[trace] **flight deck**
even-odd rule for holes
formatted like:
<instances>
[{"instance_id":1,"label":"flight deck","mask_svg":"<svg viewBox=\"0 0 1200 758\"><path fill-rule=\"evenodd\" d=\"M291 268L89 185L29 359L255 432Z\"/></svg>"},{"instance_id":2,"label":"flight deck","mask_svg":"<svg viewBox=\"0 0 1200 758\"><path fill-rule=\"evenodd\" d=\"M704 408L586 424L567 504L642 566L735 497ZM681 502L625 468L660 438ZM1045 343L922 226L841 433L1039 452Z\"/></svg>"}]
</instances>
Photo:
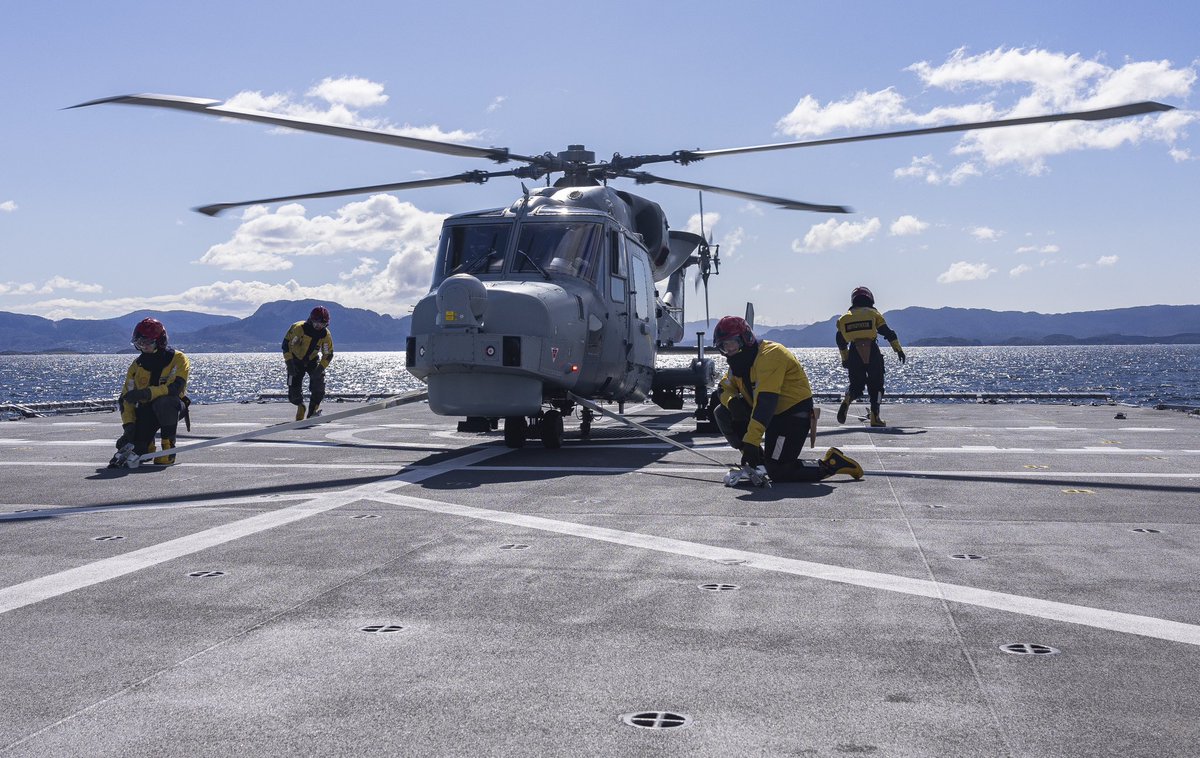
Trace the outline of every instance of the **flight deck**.
<instances>
[{"instance_id":1,"label":"flight deck","mask_svg":"<svg viewBox=\"0 0 1200 758\"><path fill-rule=\"evenodd\" d=\"M835 445L862 464L866 476L760 488L722 486L727 468L601 417L585 440L569 420L561 449L507 448L501 432L469 433L419 403L188 452L185 446L292 420L290 404L192 405L193 430L181 433L176 465L107 470L121 424L115 413L60 415L0 423L0 756L949 756L1186 756L1200 753L1200 415L1101 403L885 404L886 429L835 423L834 405L825 402L813 458ZM638 405L625 408L634 420L732 466L740 457L717 436L695 434L691 413ZM330 415L362 403L326 403Z\"/></svg>"}]
</instances>

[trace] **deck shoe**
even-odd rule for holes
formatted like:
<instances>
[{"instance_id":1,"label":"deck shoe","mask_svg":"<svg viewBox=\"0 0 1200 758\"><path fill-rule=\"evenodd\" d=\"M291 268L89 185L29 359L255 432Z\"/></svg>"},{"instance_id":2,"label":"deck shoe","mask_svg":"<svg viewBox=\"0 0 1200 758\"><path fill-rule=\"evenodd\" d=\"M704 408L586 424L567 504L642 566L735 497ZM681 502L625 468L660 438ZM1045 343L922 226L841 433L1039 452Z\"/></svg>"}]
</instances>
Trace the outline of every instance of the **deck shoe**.
<instances>
[{"instance_id":1,"label":"deck shoe","mask_svg":"<svg viewBox=\"0 0 1200 758\"><path fill-rule=\"evenodd\" d=\"M297 405L295 417L295 421L304 420L305 418L305 407L302 405Z\"/></svg>"},{"instance_id":2,"label":"deck shoe","mask_svg":"<svg viewBox=\"0 0 1200 758\"><path fill-rule=\"evenodd\" d=\"M319 405L310 405L307 416L310 419L321 415L321 411Z\"/></svg>"},{"instance_id":3,"label":"deck shoe","mask_svg":"<svg viewBox=\"0 0 1200 758\"><path fill-rule=\"evenodd\" d=\"M850 404L850 399L845 397L839 406L837 413L837 419L839 424L844 424L846 420Z\"/></svg>"},{"instance_id":4,"label":"deck shoe","mask_svg":"<svg viewBox=\"0 0 1200 758\"><path fill-rule=\"evenodd\" d=\"M152 461L157 465L172 465L175 461L175 454L167 455L155 457ZM168 438L164 437L162 440L162 449L164 452L175 447L175 440L172 438Z\"/></svg>"},{"instance_id":5,"label":"deck shoe","mask_svg":"<svg viewBox=\"0 0 1200 758\"><path fill-rule=\"evenodd\" d=\"M828 471L827 477L839 474L846 474L857 480L861 479L864 471L857 461L847 456L835 447L831 447L821 459Z\"/></svg>"},{"instance_id":6,"label":"deck shoe","mask_svg":"<svg viewBox=\"0 0 1200 758\"><path fill-rule=\"evenodd\" d=\"M885 427L888 425L879 417L878 413L870 413L870 427Z\"/></svg>"}]
</instances>

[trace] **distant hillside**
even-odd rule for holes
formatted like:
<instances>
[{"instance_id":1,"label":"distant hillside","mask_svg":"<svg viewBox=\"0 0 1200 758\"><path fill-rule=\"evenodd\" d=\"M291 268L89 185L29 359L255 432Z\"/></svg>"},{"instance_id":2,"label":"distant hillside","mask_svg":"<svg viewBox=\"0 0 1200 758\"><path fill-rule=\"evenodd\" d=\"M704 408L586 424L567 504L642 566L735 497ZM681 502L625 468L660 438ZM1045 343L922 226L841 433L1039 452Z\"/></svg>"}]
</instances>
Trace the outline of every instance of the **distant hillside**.
<instances>
[{"instance_id":1,"label":"distant hillside","mask_svg":"<svg viewBox=\"0 0 1200 758\"><path fill-rule=\"evenodd\" d=\"M94 353L109 353L130 350L130 341L134 327L144 318L154 317L164 322L172 340L189 331L239 321L236 317L185 311L154 311L144 310L113 318L100 320L66 319L55 321L31 315L0 312L0 351L23 352L43 352L52 351Z\"/></svg>"},{"instance_id":2,"label":"distant hillside","mask_svg":"<svg viewBox=\"0 0 1200 758\"><path fill-rule=\"evenodd\" d=\"M186 311L139 311L115 318L100 320L66 319L55 321L31 315L0 312L0 352L38 353L47 352L119 353L131 351L129 343L134 325L147 315L161 319L167 327L173 345L192 352L253 352L278 350L284 333L293 322L304 320L313 307L321 303L330 309L335 348L339 351L399 351L404 348L411 317L396 318L366 310L313 300L267 302L245 319ZM1157 305L1079 313L1055 314L977 309L912 307L885 312L886 320L898 333L904 346L1124 344L1200 344L1200 305ZM807 325L759 327L759 336L793 347L833 347L837 315L825 321ZM702 321L686 323L683 345L693 345L696 331L706 331L705 341L711 344L711 327Z\"/></svg>"},{"instance_id":3,"label":"distant hillside","mask_svg":"<svg viewBox=\"0 0 1200 758\"><path fill-rule=\"evenodd\" d=\"M329 310L331 319L330 327L336 351L370 351L403 350L409 329L410 317L396 318L364 309L347 308L335 303L312 300L278 301L264 304L251 316L231 323L209 326L181 336L177 342L182 348L200 352L225 352L279 350L284 334L294 322L306 320L313 307L324 304Z\"/></svg>"},{"instance_id":4,"label":"distant hillside","mask_svg":"<svg viewBox=\"0 0 1200 758\"><path fill-rule=\"evenodd\" d=\"M1200 343L1200 305L1167 306L1156 305L1118 309L1060 314L974 309L913 307L884 312L888 325L895 329L904 345L990 345ZM793 347L826 347L833 346L837 315L826 321L805 326L764 327L759 336Z\"/></svg>"},{"instance_id":5,"label":"distant hillside","mask_svg":"<svg viewBox=\"0 0 1200 758\"><path fill-rule=\"evenodd\" d=\"M139 311L110 319L98 320L66 319L55 321L29 315L0 312L0 352L34 353L47 352L117 353L132 351L130 340L134 326L145 317L157 317L166 326L172 345L191 352L255 352L279 350L283 336L293 322L305 320L315 305L325 305L331 312L331 329L337 351L403 350L410 317L399 319L365 310L314 300L268 302L246 319L184 311Z\"/></svg>"}]
</instances>

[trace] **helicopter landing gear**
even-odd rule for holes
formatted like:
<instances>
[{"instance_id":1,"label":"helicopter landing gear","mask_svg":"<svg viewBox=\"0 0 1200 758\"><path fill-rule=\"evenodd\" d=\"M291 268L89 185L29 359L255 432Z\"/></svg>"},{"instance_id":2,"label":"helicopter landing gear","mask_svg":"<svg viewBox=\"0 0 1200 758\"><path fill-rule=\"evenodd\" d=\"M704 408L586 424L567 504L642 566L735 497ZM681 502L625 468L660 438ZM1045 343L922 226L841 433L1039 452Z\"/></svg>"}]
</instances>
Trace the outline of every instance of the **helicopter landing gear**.
<instances>
[{"instance_id":1,"label":"helicopter landing gear","mask_svg":"<svg viewBox=\"0 0 1200 758\"><path fill-rule=\"evenodd\" d=\"M561 448L564 434L564 426L562 413L555 409L543 412L540 417L538 423L538 428L544 447L551 449Z\"/></svg>"},{"instance_id":2,"label":"helicopter landing gear","mask_svg":"<svg viewBox=\"0 0 1200 758\"><path fill-rule=\"evenodd\" d=\"M589 437L591 425L596 414L591 409L586 407L582 409L581 416L580 432L582 437L586 438Z\"/></svg>"},{"instance_id":3,"label":"helicopter landing gear","mask_svg":"<svg viewBox=\"0 0 1200 758\"><path fill-rule=\"evenodd\" d=\"M564 434L563 414L555 408L538 413L535 417L516 416L504 418L504 437L506 446L515 449L524 447L530 437L541 439L544 446L549 449L556 449L562 446Z\"/></svg>"},{"instance_id":4,"label":"helicopter landing gear","mask_svg":"<svg viewBox=\"0 0 1200 758\"><path fill-rule=\"evenodd\" d=\"M515 416L511 417L506 417L504 421L504 437L506 446L514 449L524 447L528 434L528 422L524 416Z\"/></svg>"}]
</instances>

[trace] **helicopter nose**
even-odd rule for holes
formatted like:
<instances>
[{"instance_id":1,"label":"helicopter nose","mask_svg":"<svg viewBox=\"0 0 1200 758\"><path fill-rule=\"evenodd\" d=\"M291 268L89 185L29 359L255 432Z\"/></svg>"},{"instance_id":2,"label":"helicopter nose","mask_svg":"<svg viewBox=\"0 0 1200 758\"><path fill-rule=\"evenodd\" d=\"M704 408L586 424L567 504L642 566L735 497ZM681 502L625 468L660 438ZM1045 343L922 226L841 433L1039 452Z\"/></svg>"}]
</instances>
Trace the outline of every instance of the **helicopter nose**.
<instances>
[{"instance_id":1,"label":"helicopter nose","mask_svg":"<svg viewBox=\"0 0 1200 758\"><path fill-rule=\"evenodd\" d=\"M487 290L479 279L469 274L457 274L444 280L439 286L436 293L437 314L436 325L442 328L478 329L482 325L487 303Z\"/></svg>"}]
</instances>

